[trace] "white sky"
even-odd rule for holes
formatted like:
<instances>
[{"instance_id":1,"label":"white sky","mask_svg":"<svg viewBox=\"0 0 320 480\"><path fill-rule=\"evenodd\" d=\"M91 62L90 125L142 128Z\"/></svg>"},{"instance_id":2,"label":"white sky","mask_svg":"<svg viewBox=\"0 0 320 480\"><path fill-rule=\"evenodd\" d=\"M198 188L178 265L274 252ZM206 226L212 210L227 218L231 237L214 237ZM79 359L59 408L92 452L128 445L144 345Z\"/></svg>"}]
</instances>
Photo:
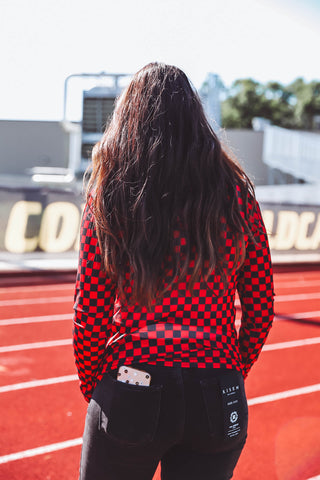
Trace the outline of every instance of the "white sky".
<instances>
[{"instance_id":1,"label":"white sky","mask_svg":"<svg viewBox=\"0 0 320 480\"><path fill-rule=\"evenodd\" d=\"M306 80L319 79L320 0L72 0L0 0L0 36L2 72L0 78L0 119L27 119L58 120L62 119L64 81L69 74L87 72L134 72L150 61L161 61L177 65L185 71L196 87L200 87L208 71L218 73L228 87L237 78L251 77L258 81L278 80L285 84L302 75Z\"/></svg>"}]
</instances>

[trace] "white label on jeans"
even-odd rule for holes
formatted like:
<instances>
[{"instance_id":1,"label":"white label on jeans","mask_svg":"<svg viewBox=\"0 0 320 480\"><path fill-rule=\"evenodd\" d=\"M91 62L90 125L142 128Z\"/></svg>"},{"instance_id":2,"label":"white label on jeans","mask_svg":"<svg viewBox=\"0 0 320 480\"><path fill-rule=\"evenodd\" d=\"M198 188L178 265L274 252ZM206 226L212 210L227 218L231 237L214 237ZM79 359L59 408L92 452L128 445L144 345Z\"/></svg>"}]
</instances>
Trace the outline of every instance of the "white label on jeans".
<instances>
[{"instance_id":1,"label":"white label on jeans","mask_svg":"<svg viewBox=\"0 0 320 480\"><path fill-rule=\"evenodd\" d=\"M224 405L225 424L226 432L227 437L231 438L236 436L240 434L241 429L239 421L239 413L237 408L239 405L240 387L237 383L234 385L222 386L222 393Z\"/></svg>"}]
</instances>

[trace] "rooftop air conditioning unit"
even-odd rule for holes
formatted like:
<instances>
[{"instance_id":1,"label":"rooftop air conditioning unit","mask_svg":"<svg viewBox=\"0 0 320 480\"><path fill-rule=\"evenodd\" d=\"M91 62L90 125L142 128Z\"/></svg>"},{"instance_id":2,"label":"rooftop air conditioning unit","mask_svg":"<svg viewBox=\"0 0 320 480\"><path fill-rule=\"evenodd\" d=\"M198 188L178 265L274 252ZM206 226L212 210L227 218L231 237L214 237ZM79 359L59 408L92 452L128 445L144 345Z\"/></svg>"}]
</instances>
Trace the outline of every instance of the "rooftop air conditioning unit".
<instances>
[{"instance_id":1,"label":"rooftop air conditioning unit","mask_svg":"<svg viewBox=\"0 0 320 480\"><path fill-rule=\"evenodd\" d=\"M81 174L85 171L91 160L91 155L94 145L100 140L102 135L109 123L113 113L116 99L122 91L118 88L106 87L95 87L91 89L83 92L82 115L81 155L80 172L77 172Z\"/></svg>"}]
</instances>

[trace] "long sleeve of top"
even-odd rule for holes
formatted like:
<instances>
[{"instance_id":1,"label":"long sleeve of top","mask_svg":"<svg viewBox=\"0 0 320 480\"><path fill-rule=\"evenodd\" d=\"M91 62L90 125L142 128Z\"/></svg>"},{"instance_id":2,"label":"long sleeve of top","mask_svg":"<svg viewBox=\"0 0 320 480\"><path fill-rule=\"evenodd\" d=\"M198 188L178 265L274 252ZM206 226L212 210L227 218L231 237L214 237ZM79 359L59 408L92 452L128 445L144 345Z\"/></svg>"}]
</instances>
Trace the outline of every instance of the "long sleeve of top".
<instances>
[{"instance_id":1,"label":"long sleeve of top","mask_svg":"<svg viewBox=\"0 0 320 480\"><path fill-rule=\"evenodd\" d=\"M101 268L101 257L94 225L93 218L89 205L85 205L80 232L80 243L79 262L76 280L75 292L73 336L75 359L79 377L81 390L85 398L89 400L95 386L101 377L101 373L107 339L112 335L112 324L110 320L112 318L115 292L115 288L103 272Z\"/></svg>"},{"instance_id":2,"label":"long sleeve of top","mask_svg":"<svg viewBox=\"0 0 320 480\"><path fill-rule=\"evenodd\" d=\"M246 248L246 257L238 276L237 288L241 302L242 316L239 338L239 345L244 375L246 377L251 367L258 357L261 350L266 340L267 336L272 324L274 314L273 305L274 292L273 289L273 276L267 234L263 222L259 206L257 203L256 208L250 216L251 229L253 233L254 241L248 241ZM252 205L248 205L252 213Z\"/></svg>"},{"instance_id":3,"label":"long sleeve of top","mask_svg":"<svg viewBox=\"0 0 320 480\"><path fill-rule=\"evenodd\" d=\"M81 223L79 262L76 282L74 312L74 353L82 393L88 402L91 397L93 390L107 369L114 370L120 365L141 362L171 366L179 364L184 367L236 369L246 375L257 358L266 339L273 320L273 289L272 270L267 236L259 208L254 209L252 200L248 207L250 222L255 241L246 240L246 258L240 269L234 268L228 276L227 284L213 271L206 281L202 279L195 283L192 295L186 285L195 260L191 259L186 281L174 284L149 310L136 304L128 305L119 298L116 287L101 268L101 257L91 209L86 205ZM226 259L232 267L235 253L234 240L231 232L226 232ZM241 326L239 336L235 325L235 296L238 290L242 311ZM173 232L177 247L183 253L185 239L182 232L178 229Z\"/></svg>"}]
</instances>

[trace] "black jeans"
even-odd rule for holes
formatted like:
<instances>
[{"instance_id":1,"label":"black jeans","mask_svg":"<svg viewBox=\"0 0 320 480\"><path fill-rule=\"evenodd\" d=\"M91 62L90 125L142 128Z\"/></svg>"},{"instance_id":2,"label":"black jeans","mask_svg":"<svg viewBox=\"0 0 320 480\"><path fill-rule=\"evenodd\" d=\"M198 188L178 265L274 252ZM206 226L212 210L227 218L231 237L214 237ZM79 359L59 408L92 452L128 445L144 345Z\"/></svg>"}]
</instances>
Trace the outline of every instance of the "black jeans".
<instances>
[{"instance_id":1,"label":"black jeans","mask_svg":"<svg viewBox=\"0 0 320 480\"><path fill-rule=\"evenodd\" d=\"M151 383L149 387L124 384L115 379L116 372L107 373L97 386L89 403L84 433L80 470L80 480L151 480L160 460L161 462L161 480L226 480L232 478L234 468L244 446L247 434L248 410L242 375L238 371L228 370L153 366L148 364L134 364L133 367L148 371L151 376Z\"/></svg>"}]
</instances>

